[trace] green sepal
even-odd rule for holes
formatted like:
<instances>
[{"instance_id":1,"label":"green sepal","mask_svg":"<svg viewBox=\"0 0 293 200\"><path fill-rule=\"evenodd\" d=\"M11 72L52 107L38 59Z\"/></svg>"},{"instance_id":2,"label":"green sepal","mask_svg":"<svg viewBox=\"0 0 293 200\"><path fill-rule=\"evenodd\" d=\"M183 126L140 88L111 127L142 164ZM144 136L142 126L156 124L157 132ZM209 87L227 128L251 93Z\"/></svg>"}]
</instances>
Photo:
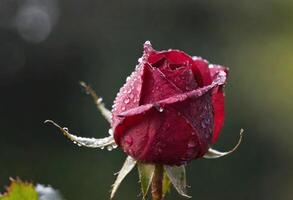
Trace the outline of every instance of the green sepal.
<instances>
[{"instance_id":1,"label":"green sepal","mask_svg":"<svg viewBox=\"0 0 293 200\"><path fill-rule=\"evenodd\" d=\"M143 199L144 200L147 194L151 184L153 177L155 169L155 165L150 164L138 163L138 165L139 179L141 184L141 188Z\"/></svg>"},{"instance_id":2,"label":"green sepal","mask_svg":"<svg viewBox=\"0 0 293 200\"><path fill-rule=\"evenodd\" d=\"M162 187L163 197L164 198L169 191L170 193L171 183L171 182L167 174L166 170L164 170L163 179L163 183Z\"/></svg>"},{"instance_id":3,"label":"green sepal","mask_svg":"<svg viewBox=\"0 0 293 200\"><path fill-rule=\"evenodd\" d=\"M179 194L185 197L190 198L192 197L188 195L186 193L186 172L185 167L184 165L180 166L169 166L165 165L164 167L167 174L172 184Z\"/></svg>"},{"instance_id":4,"label":"green sepal","mask_svg":"<svg viewBox=\"0 0 293 200\"><path fill-rule=\"evenodd\" d=\"M110 194L110 199L114 199L113 198L117 190L121 183L124 179L135 166L136 164L136 159L135 161L132 157L128 156L125 161L121 169L118 173L118 175L113 185L112 184L111 196Z\"/></svg>"}]
</instances>

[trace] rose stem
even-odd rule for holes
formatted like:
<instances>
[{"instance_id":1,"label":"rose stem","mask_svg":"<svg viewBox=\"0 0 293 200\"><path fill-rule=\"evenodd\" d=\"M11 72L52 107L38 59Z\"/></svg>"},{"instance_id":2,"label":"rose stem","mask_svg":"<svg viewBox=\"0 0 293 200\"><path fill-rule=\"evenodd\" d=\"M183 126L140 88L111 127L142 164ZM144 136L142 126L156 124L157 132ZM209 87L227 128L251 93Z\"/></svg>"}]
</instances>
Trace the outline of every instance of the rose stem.
<instances>
[{"instance_id":1,"label":"rose stem","mask_svg":"<svg viewBox=\"0 0 293 200\"><path fill-rule=\"evenodd\" d=\"M155 164L155 169L152 181L151 190L152 196L152 200L161 200L163 199L162 192L163 175L164 170L163 165L158 165L160 164L156 165Z\"/></svg>"}]
</instances>

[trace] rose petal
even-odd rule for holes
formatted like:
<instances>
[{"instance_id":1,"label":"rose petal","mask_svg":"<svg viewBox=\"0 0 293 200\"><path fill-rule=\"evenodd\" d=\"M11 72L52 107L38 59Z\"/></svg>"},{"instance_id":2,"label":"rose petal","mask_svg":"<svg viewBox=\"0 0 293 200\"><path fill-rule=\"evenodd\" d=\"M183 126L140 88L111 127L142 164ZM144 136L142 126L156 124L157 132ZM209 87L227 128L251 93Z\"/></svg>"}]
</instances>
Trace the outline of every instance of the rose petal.
<instances>
[{"instance_id":1,"label":"rose petal","mask_svg":"<svg viewBox=\"0 0 293 200\"><path fill-rule=\"evenodd\" d=\"M209 66L207 61L198 57L195 58L192 67L195 78L200 84L201 87L206 86L210 84L211 84L212 80L210 73L210 71L208 67Z\"/></svg>"},{"instance_id":2,"label":"rose petal","mask_svg":"<svg viewBox=\"0 0 293 200\"><path fill-rule=\"evenodd\" d=\"M198 84L194 77L193 73L191 69L182 67L183 68L179 68L174 71L167 68L164 68L160 69L162 72L166 77L169 80L173 83L184 92L193 90L197 88L198 86Z\"/></svg>"},{"instance_id":3,"label":"rose petal","mask_svg":"<svg viewBox=\"0 0 293 200\"><path fill-rule=\"evenodd\" d=\"M174 85L173 83L169 81L159 69L151 67L151 66L147 64L145 65L144 66L144 71L142 77L142 87L139 104L142 105L159 101L168 97L181 93L181 90Z\"/></svg>"},{"instance_id":4,"label":"rose petal","mask_svg":"<svg viewBox=\"0 0 293 200\"><path fill-rule=\"evenodd\" d=\"M214 128L214 132L212 140L212 144L214 144L217 140L220 134L221 130L223 126L225 114L224 109L224 95L223 86L221 86L214 88L212 98L214 110L214 124L215 122ZM210 73L212 78L214 78L221 72L225 72L225 74L228 74L228 68L218 65L209 65Z\"/></svg>"},{"instance_id":5,"label":"rose petal","mask_svg":"<svg viewBox=\"0 0 293 200\"><path fill-rule=\"evenodd\" d=\"M141 94L142 79L141 79L144 67L142 65L141 67L137 67L135 71L126 79L126 83L124 85L120 90L115 99L112 111L112 126L114 126L118 123L120 119L116 116L120 113L135 107L139 106L140 92Z\"/></svg>"},{"instance_id":6,"label":"rose petal","mask_svg":"<svg viewBox=\"0 0 293 200\"><path fill-rule=\"evenodd\" d=\"M155 64L163 59L165 59L167 60L169 64L173 64L186 66L190 65L193 61L191 57L185 53L181 51L177 50L171 50L167 51L156 51L152 52L148 58L148 62L152 65L157 65Z\"/></svg>"},{"instance_id":7,"label":"rose petal","mask_svg":"<svg viewBox=\"0 0 293 200\"><path fill-rule=\"evenodd\" d=\"M115 132L116 132L115 139L122 147L125 152L140 161L150 163L159 163L173 165L179 165L188 160L190 160L190 156L196 157L198 154L197 150L192 150L192 152L187 152L189 142L192 138L192 148L199 145L198 139L196 135L192 135L193 130L191 126L182 116L178 116L178 111L171 107L164 108L164 111L160 112L153 107L145 112L134 115L129 115L124 118L123 122L116 127Z\"/></svg>"}]
</instances>

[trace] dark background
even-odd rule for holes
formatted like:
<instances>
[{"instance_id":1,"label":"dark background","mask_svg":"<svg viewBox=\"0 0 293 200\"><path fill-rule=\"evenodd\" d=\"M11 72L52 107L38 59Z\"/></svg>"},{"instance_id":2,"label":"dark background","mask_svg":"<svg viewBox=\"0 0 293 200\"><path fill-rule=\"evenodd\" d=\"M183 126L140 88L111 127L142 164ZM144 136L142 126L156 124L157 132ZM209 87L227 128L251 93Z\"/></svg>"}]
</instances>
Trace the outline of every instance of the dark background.
<instances>
[{"instance_id":1,"label":"dark background","mask_svg":"<svg viewBox=\"0 0 293 200\"><path fill-rule=\"evenodd\" d=\"M238 140L240 127L245 129L245 138L239 150L231 156L215 160L197 159L187 166L189 193L194 199L217 200L235 199L240 200L270 199L293 200L293 130L292 126L293 98L293 0L248 0L244 1L226 0L132 0L0 0L0 132L0 189L9 183L9 176L46 184L50 184L61 191L67 200L89 200L108 199L110 186L114 181L113 173L119 170L125 158L124 154L119 150L111 152L98 150L79 148L64 138L55 128L42 124L45 119L52 119L69 128L73 132L83 136L103 137L107 135L108 124L96 110L92 101L80 88L78 81L83 80L91 84L103 98L109 108L119 88L134 68L142 52L142 44L149 39L156 49L165 49L174 48L183 50L192 55L202 56L210 61L230 67L230 76L226 91L226 119L224 128L216 148L223 150L229 150ZM116 199L131 200L140 199L137 172L133 171L125 180L118 191ZM173 189L166 199L181 199Z\"/></svg>"}]
</instances>

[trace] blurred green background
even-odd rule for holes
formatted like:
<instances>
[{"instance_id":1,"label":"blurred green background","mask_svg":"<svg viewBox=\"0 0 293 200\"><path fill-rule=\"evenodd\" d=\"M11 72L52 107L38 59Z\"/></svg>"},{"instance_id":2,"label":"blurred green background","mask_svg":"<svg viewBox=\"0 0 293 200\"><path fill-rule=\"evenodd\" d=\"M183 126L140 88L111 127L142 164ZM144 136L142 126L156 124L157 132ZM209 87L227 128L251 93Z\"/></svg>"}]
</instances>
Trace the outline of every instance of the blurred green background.
<instances>
[{"instance_id":1,"label":"blurred green background","mask_svg":"<svg viewBox=\"0 0 293 200\"><path fill-rule=\"evenodd\" d=\"M245 137L240 149L231 156L215 160L197 159L187 166L189 193L194 199L217 200L231 199L244 200L264 199L269 200L274 199L289 200L293 199L293 130L292 126L293 112L293 0L248 0L244 1L226 0L134 0L6 0L0 0L0 128L1 132L0 147L0 189L8 184L8 178L18 176L24 179L51 185L60 190L67 200L89 200L108 199L110 186L114 181L113 173L119 170L126 156L119 150L110 152L99 150L79 148L67 140L53 127L42 124L45 119L53 119L63 125L69 127L72 132L84 136L104 137L109 127L107 123L96 110L92 101L80 88L78 81L83 80L91 84L104 100L109 108L119 88L134 68L142 52L142 44L149 39L156 49L181 49L192 55L202 56L212 62L230 67L230 76L226 91L226 114L225 125L216 147L221 150L228 150L237 142L240 128L245 128ZM123 183L117 194L116 199L131 200L140 199L137 173L135 170ZM173 189L166 199L173 200L181 199Z\"/></svg>"}]
</instances>

